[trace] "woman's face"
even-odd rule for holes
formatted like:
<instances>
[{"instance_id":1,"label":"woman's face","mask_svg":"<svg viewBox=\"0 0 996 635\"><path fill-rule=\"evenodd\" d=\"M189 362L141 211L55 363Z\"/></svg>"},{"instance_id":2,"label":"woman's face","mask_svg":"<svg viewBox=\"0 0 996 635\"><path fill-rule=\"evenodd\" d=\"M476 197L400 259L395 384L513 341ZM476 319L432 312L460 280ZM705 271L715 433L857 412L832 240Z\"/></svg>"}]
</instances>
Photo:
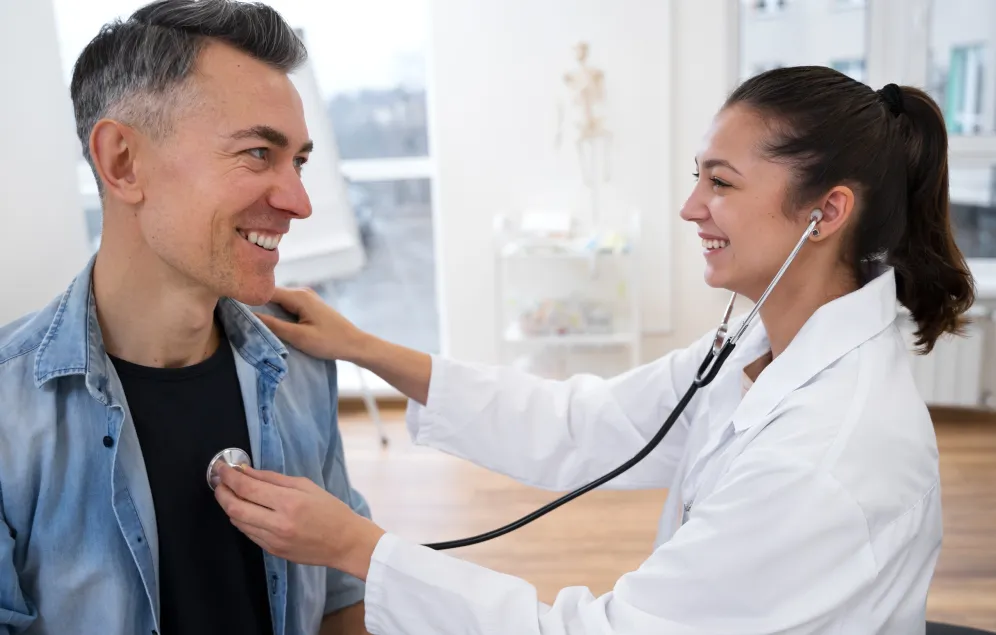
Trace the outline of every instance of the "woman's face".
<instances>
[{"instance_id":1,"label":"woman's face","mask_svg":"<svg viewBox=\"0 0 996 635\"><path fill-rule=\"evenodd\" d=\"M789 166L764 159L758 150L769 133L760 117L744 106L734 106L723 110L716 116L696 160L697 183L681 210L681 217L697 224L706 262L705 281L711 286L730 290L756 301L773 278L809 224L807 210L797 210L787 216L783 209L791 178Z\"/></svg>"}]
</instances>

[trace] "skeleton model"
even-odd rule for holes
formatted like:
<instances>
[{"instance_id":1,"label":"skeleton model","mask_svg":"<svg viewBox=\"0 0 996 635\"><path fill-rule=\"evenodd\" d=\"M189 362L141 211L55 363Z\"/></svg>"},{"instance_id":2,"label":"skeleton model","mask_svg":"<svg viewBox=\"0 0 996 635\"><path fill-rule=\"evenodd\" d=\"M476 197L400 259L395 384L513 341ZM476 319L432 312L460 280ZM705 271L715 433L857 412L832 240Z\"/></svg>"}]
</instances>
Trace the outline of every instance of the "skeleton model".
<instances>
[{"instance_id":1,"label":"skeleton model","mask_svg":"<svg viewBox=\"0 0 996 635\"><path fill-rule=\"evenodd\" d=\"M605 79L604 71L588 65L589 45L583 41L575 46L575 54L579 65L577 69L564 75L563 82L570 91L571 103L576 109L575 129L577 136L575 142L584 184L590 189L592 198L592 221L598 223L598 182L608 182L610 178L610 166L609 159L613 134L605 126L605 117L601 113L606 100ZM562 103L559 109L557 134L555 143L558 148L562 144L564 108Z\"/></svg>"}]
</instances>

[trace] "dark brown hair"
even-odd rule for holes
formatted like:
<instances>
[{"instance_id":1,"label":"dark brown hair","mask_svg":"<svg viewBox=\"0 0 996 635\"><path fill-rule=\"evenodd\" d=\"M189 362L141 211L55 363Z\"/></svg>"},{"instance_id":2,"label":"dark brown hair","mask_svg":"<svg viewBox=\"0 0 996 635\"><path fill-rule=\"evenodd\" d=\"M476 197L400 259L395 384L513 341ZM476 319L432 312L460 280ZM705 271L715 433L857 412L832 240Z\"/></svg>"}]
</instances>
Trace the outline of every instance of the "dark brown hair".
<instances>
[{"instance_id":1,"label":"dark brown hair","mask_svg":"<svg viewBox=\"0 0 996 635\"><path fill-rule=\"evenodd\" d=\"M761 150L770 159L787 163L794 170L794 186L786 202L795 210L825 194L836 185L849 185L856 194L856 225L849 231L843 255L861 286L869 280L872 264L881 262L895 269L898 300L908 309L917 325L916 344L920 353L929 353L943 333L961 334L965 323L964 314L974 302L976 288L964 258L955 243L949 217L948 143L943 115L934 100L916 87L889 85L878 91L828 67L805 66L776 69L750 78L731 94L724 107L742 104L756 111L766 122L772 133Z\"/></svg>"}]
</instances>

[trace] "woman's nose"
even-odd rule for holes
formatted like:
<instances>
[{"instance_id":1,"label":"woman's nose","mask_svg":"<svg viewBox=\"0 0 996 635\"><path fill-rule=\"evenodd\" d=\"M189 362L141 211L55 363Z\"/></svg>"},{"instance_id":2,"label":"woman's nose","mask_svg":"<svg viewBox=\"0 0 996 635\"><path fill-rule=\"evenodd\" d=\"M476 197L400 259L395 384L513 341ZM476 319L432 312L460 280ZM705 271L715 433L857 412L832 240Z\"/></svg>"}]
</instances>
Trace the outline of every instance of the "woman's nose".
<instances>
[{"instance_id":1,"label":"woman's nose","mask_svg":"<svg viewBox=\"0 0 996 635\"><path fill-rule=\"evenodd\" d=\"M685 201L680 210L680 214L681 218L687 221L698 222L708 219L709 215L708 209L704 203L700 200L696 192L693 191Z\"/></svg>"}]
</instances>

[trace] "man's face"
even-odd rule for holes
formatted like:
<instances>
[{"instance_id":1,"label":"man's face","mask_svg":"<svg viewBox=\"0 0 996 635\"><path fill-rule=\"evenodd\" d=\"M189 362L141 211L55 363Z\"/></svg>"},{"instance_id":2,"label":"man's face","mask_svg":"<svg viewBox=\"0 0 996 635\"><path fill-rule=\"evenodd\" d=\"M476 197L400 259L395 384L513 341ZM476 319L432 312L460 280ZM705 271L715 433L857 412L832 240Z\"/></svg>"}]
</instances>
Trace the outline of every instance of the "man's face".
<instances>
[{"instance_id":1,"label":"man's face","mask_svg":"<svg viewBox=\"0 0 996 635\"><path fill-rule=\"evenodd\" d=\"M299 175L311 147L301 99L288 76L224 44L210 44L202 51L184 96L172 114L172 129L159 144L142 138L135 154L137 173L142 183L143 199L138 211L139 232L155 255L193 287L255 305L266 303L273 293L279 239L289 231L291 219L309 217L312 207Z\"/></svg>"}]
</instances>

